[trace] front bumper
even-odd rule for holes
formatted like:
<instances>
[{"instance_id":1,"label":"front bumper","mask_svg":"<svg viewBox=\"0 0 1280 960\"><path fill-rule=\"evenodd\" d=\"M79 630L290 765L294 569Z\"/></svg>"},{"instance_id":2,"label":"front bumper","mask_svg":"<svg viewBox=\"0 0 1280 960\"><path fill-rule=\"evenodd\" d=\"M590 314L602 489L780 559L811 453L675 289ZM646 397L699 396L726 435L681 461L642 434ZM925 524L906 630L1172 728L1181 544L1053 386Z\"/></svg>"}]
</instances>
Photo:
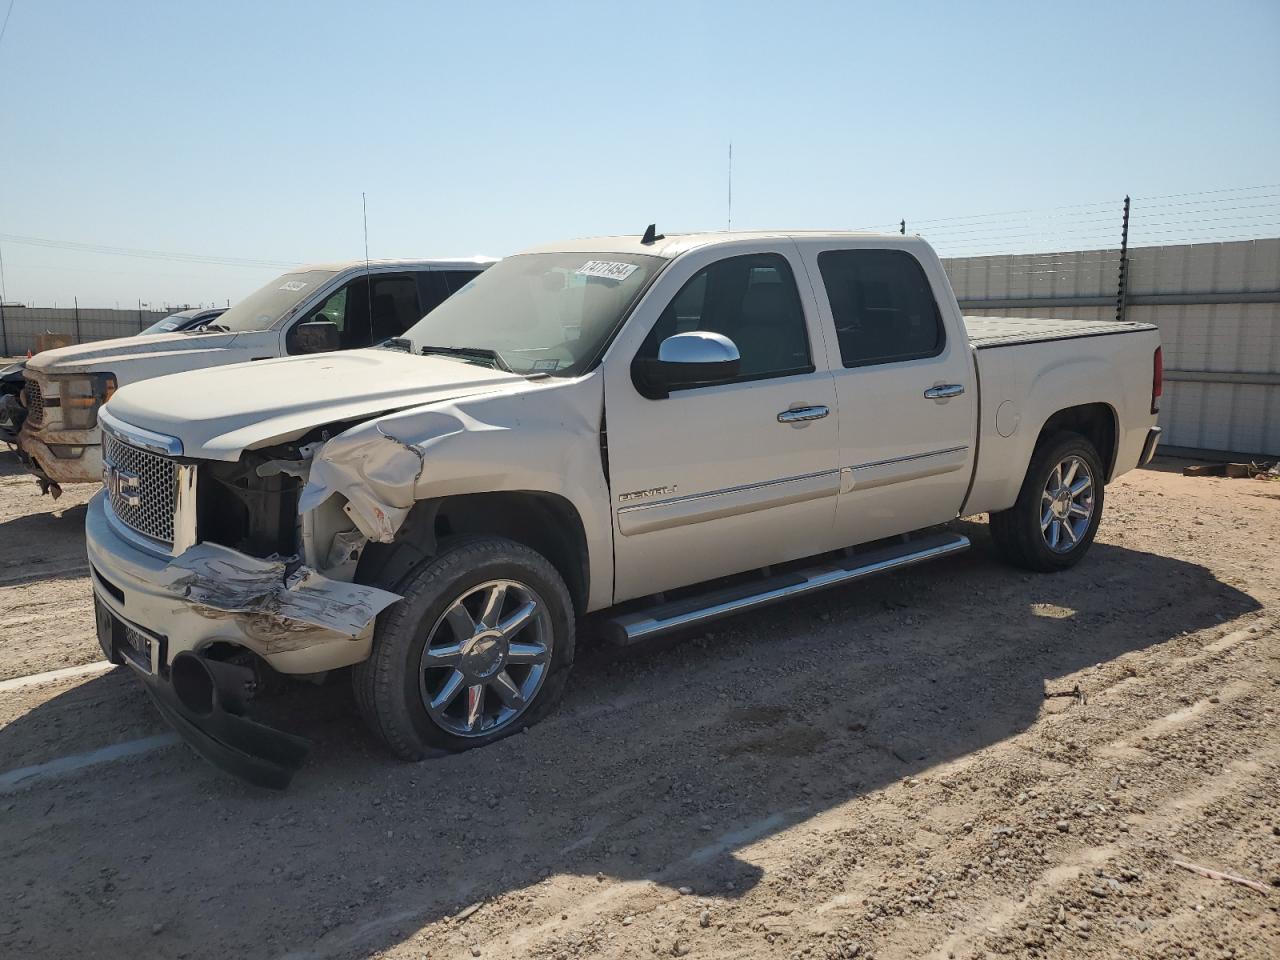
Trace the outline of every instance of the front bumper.
<instances>
[{"instance_id":1,"label":"front bumper","mask_svg":"<svg viewBox=\"0 0 1280 960\"><path fill-rule=\"evenodd\" d=\"M102 479L101 435L99 429L77 430L60 430L36 429L25 423L18 435L19 454L27 468L44 485L59 486L66 483L100 483Z\"/></svg>"},{"instance_id":2,"label":"front bumper","mask_svg":"<svg viewBox=\"0 0 1280 960\"><path fill-rule=\"evenodd\" d=\"M364 660L370 652L373 618L381 607L368 606L356 615L342 605L348 594L380 595L380 600L394 603L395 595L314 577L298 590L264 579L247 584L235 582L229 567L226 579L215 584L194 575L182 559L147 551L116 532L109 515L104 490L91 499L86 516L86 541L100 642L109 661L129 664L142 678L162 714L195 749L220 768L259 785L285 787L306 753L306 741L247 720L234 677L224 683L197 710L192 707L193 698L174 686L174 671L179 665L222 673L238 668L204 658L201 654L214 643L229 644L251 651L279 673L318 673ZM345 612L354 627L346 632L279 616L292 600L298 610L305 611L304 599L314 604L320 599L336 619ZM272 566L226 549L224 554L247 570ZM253 593L276 614L253 610L246 599L240 609L229 609ZM195 547L183 556L190 557L208 549Z\"/></svg>"},{"instance_id":3,"label":"front bumper","mask_svg":"<svg viewBox=\"0 0 1280 960\"><path fill-rule=\"evenodd\" d=\"M262 613L250 608L250 597L264 597L276 611L283 609L281 594L269 596L271 589L280 585L266 580L233 582L235 570L228 567L225 578L219 585L197 580L180 569L181 559L155 553L120 535L109 518L105 491L100 491L91 499L86 512L86 547L95 591L121 618L150 633L166 636L170 660L183 651L199 652L217 641L228 642L251 651L275 670L285 674L312 674L347 666L367 658L371 648L373 612L368 614L369 628L344 630ZM270 568L265 562L226 549L224 553L243 569ZM344 599L339 590L350 585L331 583L333 593L325 598L338 621ZM226 587L224 597L208 597L217 585ZM207 598L202 604L192 598L198 595Z\"/></svg>"},{"instance_id":4,"label":"front bumper","mask_svg":"<svg viewBox=\"0 0 1280 960\"><path fill-rule=\"evenodd\" d=\"M252 670L228 664L209 664L230 673L228 684L209 686L203 702L193 707L191 694L183 695L174 683L174 665L182 666L187 659L198 660L195 654L183 652L175 662L168 659L166 638L148 634L119 617L105 602L98 583L94 584L95 617L99 644L110 662L128 664L139 676L160 713L197 752L216 767L257 786L273 789L284 789L305 760L310 748L309 741L257 723L243 715L243 698L236 695L236 685L248 690L253 681Z\"/></svg>"}]
</instances>

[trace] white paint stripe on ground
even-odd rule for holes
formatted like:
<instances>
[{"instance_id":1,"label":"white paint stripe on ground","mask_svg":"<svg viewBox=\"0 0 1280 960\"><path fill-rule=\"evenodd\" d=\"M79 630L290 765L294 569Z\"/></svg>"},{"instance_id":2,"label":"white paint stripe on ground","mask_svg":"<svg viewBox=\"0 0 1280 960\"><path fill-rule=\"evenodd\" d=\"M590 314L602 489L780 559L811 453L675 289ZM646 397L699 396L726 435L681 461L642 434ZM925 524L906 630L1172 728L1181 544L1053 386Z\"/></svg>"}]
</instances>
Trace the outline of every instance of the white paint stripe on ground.
<instances>
[{"instance_id":1,"label":"white paint stripe on ground","mask_svg":"<svg viewBox=\"0 0 1280 960\"><path fill-rule=\"evenodd\" d=\"M177 733L168 732L117 744L84 753L60 758L44 763L17 769L0 774L0 795L11 793L38 781L74 772L89 767L166 748L179 742Z\"/></svg>"},{"instance_id":2,"label":"white paint stripe on ground","mask_svg":"<svg viewBox=\"0 0 1280 960\"><path fill-rule=\"evenodd\" d=\"M0 692L22 689L44 683L53 681L97 675L111 670L115 666L108 661L103 660L83 665L68 667L42 673L9 679L0 681Z\"/></svg>"},{"instance_id":3,"label":"white paint stripe on ground","mask_svg":"<svg viewBox=\"0 0 1280 960\"><path fill-rule=\"evenodd\" d=\"M53 567L33 572L30 571L11 576L0 576L0 587L17 586L54 578L77 578L87 576L90 568L87 564L76 564L71 566Z\"/></svg>"}]
</instances>

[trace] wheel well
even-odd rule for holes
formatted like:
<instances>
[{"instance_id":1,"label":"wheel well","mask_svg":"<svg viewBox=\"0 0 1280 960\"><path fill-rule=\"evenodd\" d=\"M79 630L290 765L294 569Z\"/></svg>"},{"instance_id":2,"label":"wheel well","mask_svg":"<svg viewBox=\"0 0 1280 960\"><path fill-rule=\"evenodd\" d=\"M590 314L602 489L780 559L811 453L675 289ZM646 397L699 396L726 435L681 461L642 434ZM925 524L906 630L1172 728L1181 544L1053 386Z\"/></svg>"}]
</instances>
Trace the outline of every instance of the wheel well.
<instances>
[{"instance_id":1,"label":"wheel well","mask_svg":"<svg viewBox=\"0 0 1280 960\"><path fill-rule=\"evenodd\" d=\"M1058 432L1066 430L1081 434L1091 441L1102 459L1105 478L1110 481L1116 458L1117 431L1115 412L1106 403L1093 403L1063 409L1053 414L1043 426L1037 439L1037 446Z\"/></svg>"},{"instance_id":2,"label":"wheel well","mask_svg":"<svg viewBox=\"0 0 1280 960\"><path fill-rule=\"evenodd\" d=\"M588 556L585 529L576 509L564 498L554 494L520 491L460 495L419 502L411 511L392 544L370 544L361 557L356 577L359 582L391 587L422 560L434 555L441 538L463 535L489 535L506 537L538 552L550 562L565 581L577 612L585 611L589 588Z\"/></svg>"}]
</instances>

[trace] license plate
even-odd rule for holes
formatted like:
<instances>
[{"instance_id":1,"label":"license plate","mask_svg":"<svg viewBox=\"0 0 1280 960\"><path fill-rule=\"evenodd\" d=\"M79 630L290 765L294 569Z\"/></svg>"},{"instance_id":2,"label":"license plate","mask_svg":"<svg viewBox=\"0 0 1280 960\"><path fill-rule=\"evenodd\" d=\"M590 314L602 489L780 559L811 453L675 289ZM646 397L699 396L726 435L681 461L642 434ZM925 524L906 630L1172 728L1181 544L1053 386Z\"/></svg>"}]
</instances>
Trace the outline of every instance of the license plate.
<instances>
[{"instance_id":1,"label":"license plate","mask_svg":"<svg viewBox=\"0 0 1280 960\"><path fill-rule=\"evenodd\" d=\"M148 673L152 672L152 642L150 638L130 626L118 622L117 637L118 648L123 656L127 657L139 668Z\"/></svg>"}]
</instances>

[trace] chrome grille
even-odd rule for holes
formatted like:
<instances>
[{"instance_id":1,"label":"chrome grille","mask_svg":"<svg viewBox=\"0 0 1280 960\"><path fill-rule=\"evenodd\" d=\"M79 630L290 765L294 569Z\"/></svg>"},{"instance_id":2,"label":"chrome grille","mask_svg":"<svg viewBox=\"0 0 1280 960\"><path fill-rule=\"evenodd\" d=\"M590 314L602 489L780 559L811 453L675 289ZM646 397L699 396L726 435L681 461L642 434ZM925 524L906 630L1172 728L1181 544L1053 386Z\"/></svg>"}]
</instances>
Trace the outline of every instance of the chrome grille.
<instances>
[{"instance_id":1,"label":"chrome grille","mask_svg":"<svg viewBox=\"0 0 1280 960\"><path fill-rule=\"evenodd\" d=\"M32 426L38 426L43 423L45 414L44 400L40 384L36 380L27 378L25 384L27 419Z\"/></svg>"},{"instance_id":2,"label":"chrome grille","mask_svg":"<svg viewBox=\"0 0 1280 960\"><path fill-rule=\"evenodd\" d=\"M103 431L104 478L112 512L126 525L147 537L171 545L174 539L174 521L176 502L177 464L171 459L125 443L107 431Z\"/></svg>"}]
</instances>

